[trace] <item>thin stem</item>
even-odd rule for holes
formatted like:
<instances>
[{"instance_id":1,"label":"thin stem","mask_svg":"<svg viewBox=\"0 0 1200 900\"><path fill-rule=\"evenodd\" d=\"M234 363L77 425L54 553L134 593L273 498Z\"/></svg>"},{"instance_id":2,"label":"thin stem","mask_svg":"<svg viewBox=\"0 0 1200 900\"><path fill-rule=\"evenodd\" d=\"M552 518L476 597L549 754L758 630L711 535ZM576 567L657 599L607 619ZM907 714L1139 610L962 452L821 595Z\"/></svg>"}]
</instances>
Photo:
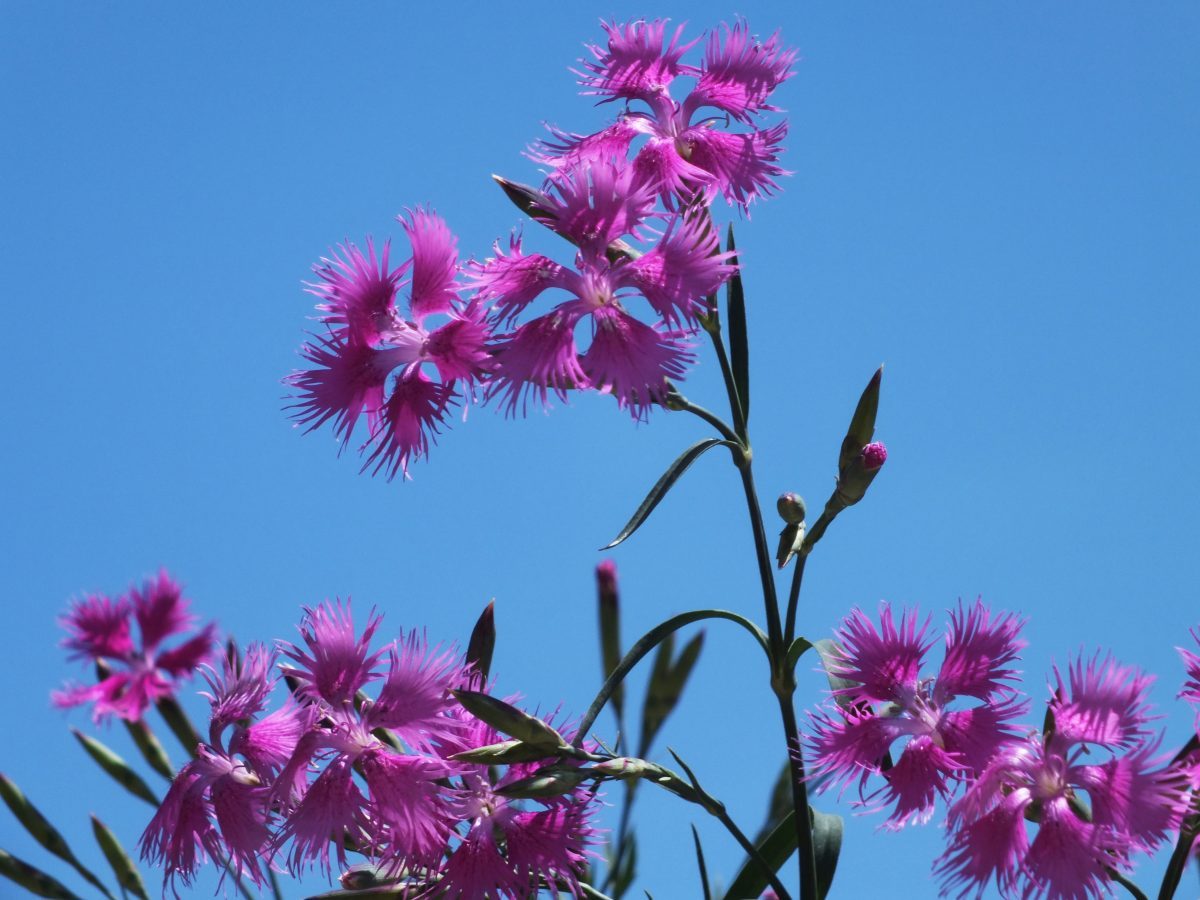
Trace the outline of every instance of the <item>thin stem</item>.
<instances>
[{"instance_id":1,"label":"thin stem","mask_svg":"<svg viewBox=\"0 0 1200 900\"><path fill-rule=\"evenodd\" d=\"M778 602L769 546L753 477L750 455L747 448L745 464L739 467L754 538L767 622L768 637L772 651L772 668L773 672L779 660L786 652L779 615Z\"/></svg>"},{"instance_id":2,"label":"thin stem","mask_svg":"<svg viewBox=\"0 0 1200 900\"><path fill-rule=\"evenodd\" d=\"M786 695L777 694L789 751L788 755L791 772L791 781L798 845L800 884L800 895L803 900L818 900L818 888L816 878L815 850L813 841L807 793L807 785L797 722L790 692Z\"/></svg>"},{"instance_id":3,"label":"thin stem","mask_svg":"<svg viewBox=\"0 0 1200 900\"><path fill-rule=\"evenodd\" d=\"M712 340L724 381L737 434L745 440L747 433L747 425L741 401L726 350L720 334L719 325L710 329L706 328Z\"/></svg>"},{"instance_id":4,"label":"thin stem","mask_svg":"<svg viewBox=\"0 0 1200 900\"><path fill-rule=\"evenodd\" d=\"M1158 900L1171 900L1174 896L1187 865L1200 823L1200 818L1193 815L1186 818L1180 830L1179 837L1171 856L1158 896Z\"/></svg>"},{"instance_id":5,"label":"thin stem","mask_svg":"<svg viewBox=\"0 0 1200 900\"><path fill-rule=\"evenodd\" d=\"M790 647L795 637L796 621L799 597L803 579L807 554L798 554L795 560L792 581L790 586L784 633L785 645Z\"/></svg>"},{"instance_id":6,"label":"thin stem","mask_svg":"<svg viewBox=\"0 0 1200 900\"><path fill-rule=\"evenodd\" d=\"M1133 882L1113 869L1109 868L1106 870L1109 877L1112 881L1122 885L1135 900L1148 900L1146 894Z\"/></svg>"}]
</instances>

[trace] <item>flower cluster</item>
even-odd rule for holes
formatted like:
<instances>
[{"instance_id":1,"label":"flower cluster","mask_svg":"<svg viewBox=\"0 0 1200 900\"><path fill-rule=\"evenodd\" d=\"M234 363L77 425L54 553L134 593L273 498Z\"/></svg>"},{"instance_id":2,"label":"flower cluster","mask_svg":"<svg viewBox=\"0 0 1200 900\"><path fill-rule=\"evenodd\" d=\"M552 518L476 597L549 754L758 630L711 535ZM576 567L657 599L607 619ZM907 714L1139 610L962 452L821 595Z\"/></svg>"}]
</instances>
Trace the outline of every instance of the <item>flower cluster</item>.
<instances>
[{"instance_id":1,"label":"flower cluster","mask_svg":"<svg viewBox=\"0 0 1200 900\"><path fill-rule=\"evenodd\" d=\"M499 768L458 760L455 754L501 741L496 733L457 704L451 690L480 685L481 677L453 653L411 632L374 651L371 644L381 619L373 613L359 635L348 605L328 604L306 611L299 644L282 643L276 652L252 645L241 662L227 658L220 672L208 673L212 711L208 739L180 772L142 839L143 855L164 866L167 878L189 882L204 856L226 860L230 870L261 883L268 867L283 866L296 873L312 865L329 872L332 848L338 867L346 869L350 851L366 856L378 878L422 896L429 890L446 897L529 897L544 883L575 892L593 833L594 791L576 789L523 806L503 793L505 786L528 777L538 766L528 763ZM276 680L272 674L278 656L293 693L284 705L260 719Z\"/></svg>"},{"instance_id":2,"label":"flower cluster","mask_svg":"<svg viewBox=\"0 0 1200 900\"><path fill-rule=\"evenodd\" d=\"M216 626L212 622L181 643L167 649L161 645L170 638L191 632L197 620L188 613L189 602L182 595L182 586L162 570L158 575L114 599L104 595L89 595L75 603L59 621L68 634L61 644L70 651L69 658L92 661L100 673L97 683L89 685L69 685L51 695L53 703L62 709L92 702L94 718L99 721L113 715L128 721L139 721L152 703L174 695L179 682L190 678L209 657L215 638ZM132 624L136 622L141 642L134 640Z\"/></svg>"},{"instance_id":3,"label":"flower cluster","mask_svg":"<svg viewBox=\"0 0 1200 900\"><path fill-rule=\"evenodd\" d=\"M310 430L329 423L344 449L361 418L366 423L363 470L407 475L409 463L427 455L451 408L475 399L494 400L506 413L527 412L530 396L545 406L551 395L564 399L570 389L608 393L636 420L644 420L694 361L689 342L710 297L734 273L730 252L722 252L708 207L718 194L745 212L753 199L772 193L783 170L776 164L787 124L758 127L760 117L775 110L768 97L790 74L796 52L782 48L776 35L758 42L743 21L710 33L698 65L683 63L683 55L700 41L681 43L681 27L667 43L665 21L606 24L607 47L594 46L581 74L584 93L626 103L616 124L588 136L556 131L529 153L548 173L543 190L525 189L532 218L577 247L570 266L524 250L518 233L486 259L459 263L456 240L440 217L420 209L401 219L412 248L412 258L392 270L387 247L345 245L315 267L318 280L311 286L325 332L313 335L300 351L309 367L290 376L293 418ZM669 87L677 76L695 80L683 101L673 100ZM543 294L555 301L548 310L518 322ZM397 294L409 288L405 313L396 308ZM734 122L742 131L718 127Z\"/></svg>"},{"instance_id":4,"label":"flower cluster","mask_svg":"<svg viewBox=\"0 0 1200 900\"><path fill-rule=\"evenodd\" d=\"M971 609L952 611L942 667L935 678L920 679L921 662L932 643L913 611L902 612L898 624L889 605L882 605L880 629L857 609L843 624L825 664L835 686L831 708L812 715L813 777L821 787L857 781L863 802L875 806L895 804L885 824L889 828L930 820L938 795L948 802L948 848L934 865L944 894L978 895L993 879L1005 897L1091 898L1103 895L1114 873L1128 872L1135 854L1153 851L1181 821L1192 775L1158 755L1161 737L1151 732L1147 693L1152 679L1107 657L1073 661L1065 679L1057 669L1045 730L1014 731L1011 720L1027 708L1011 684L1017 673L1008 667L1023 644L1017 637L1021 623L1009 614L993 615L978 601ZM951 711L950 702L963 697L979 701L975 706ZM873 776L882 777L884 785L868 795L865 788ZM890 753L901 739L906 741L894 763ZM1196 658L1184 650L1185 663ZM1027 823L1036 824L1032 839Z\"/></svg>"},{"instance_id":5,"label":"flower cluster","mask_svg":"<svg viewBox=\"0 0 1200 900\"><path fill-rule=\"evenodd\" d=\"M1153 851L1178 824L1187 806L1184 774L1157 754L1161 739L1148 729L1149 709L1146 695L1153 679L1098 655L1085 663L1078 659L1070 665L1066 682L1057 668L1046 733L1034 732L1001 748L949 813L949 847L935 866L945 879L945 893L957 889L962 897L979 890L993 878L1006 894L1019 889L1023 897L1090 898L1106 894L1111 872L1129 872L1134 854ZM1030 841L1026 821L1037 822L1036 835Z\"/></svg>"}]
</instances>

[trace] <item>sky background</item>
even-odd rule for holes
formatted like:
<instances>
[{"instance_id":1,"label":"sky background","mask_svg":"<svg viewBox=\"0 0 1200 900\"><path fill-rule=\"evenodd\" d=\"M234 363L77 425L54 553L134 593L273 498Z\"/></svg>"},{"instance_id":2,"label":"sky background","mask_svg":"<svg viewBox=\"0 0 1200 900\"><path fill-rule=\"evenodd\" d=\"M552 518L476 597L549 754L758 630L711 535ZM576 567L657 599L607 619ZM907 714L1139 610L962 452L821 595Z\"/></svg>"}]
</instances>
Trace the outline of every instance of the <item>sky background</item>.
<instances>
[{"instance_id":1,"label":"sky background","mask_svg":"<svg viewBox=\"0 0 1200 900\"><path fill-rule=\"evenodd\" d=\"M1 459L5 722L0 764L99 872L86 814L99 811L131 848L151 813L95 771L66 729L91 726L86 713L51 710L48 691L83 672L64 660L55 618L84 591L118 592L163 565L184 581L196 611L243 641L294 637L301 606L340 596L385 611L385 629L425 627L432 640L464 642L483 605L496 599L499 689L581 713L600 684L592 567L669 460L707 432L697 419L661 411L639 426L598 395L512 421L484 407L448 432L407 483L363 476L326 430L302 437L280 409L313 301L300 285L334 242L402 236L394 215L428 202L459 235L462 255L482 257L521 220L488 176L538 180L522 150L548 123L594 132L616 111L579 97L570 71L603 18L669 17L698 34L737 15L801 51L796 75L774 95L791 123L782 192L737 222L750 324L756 478L767 507L781 490L799 491L818 509L832 486L838 447L857 396L877 365L887 363L877 432L891 455L865 502L840 517L808 564L799 630L825 637L853 605L917 604L940 624L948 607L976 597L1029 618L1022 664L1038 724L1051 665L1100 649L1154 673L1168 749L1187 740L1193 713L1173 701L1184 674L1174 649L1199 622L1195 511L1200 494L1196 369L1200 161L1200 6L1191 3L907 4L525 3L519 15L466 4L69 4L4 4L0 51L0 231L9 336ZM626 644L670 614L712 605L763 618L741 489L724 453L700 460L636 537L617 550ZM715 623L685 698L654 753L674 746L746 829L756 830L784 750L763 661L741 631ZM943 845L938 823L892 835L829 795L814 804L848 817L833 897L933 897L928 867ZM741 858L725 833L695 809L645 790L638 804L644 886L660 898L698 896L688 822L698 824L714 877L727 883ZM0 844L90 895L2 813ZM707 350L682 390L702 406L722 405L715 363ZM820 702L825 682L808 657L800 664L799 706ZM1135 879L1153 894L1167 855L1142 863ZM109 726L100 737L132 758L122 728Z\"/></svg>"}]
</instances>

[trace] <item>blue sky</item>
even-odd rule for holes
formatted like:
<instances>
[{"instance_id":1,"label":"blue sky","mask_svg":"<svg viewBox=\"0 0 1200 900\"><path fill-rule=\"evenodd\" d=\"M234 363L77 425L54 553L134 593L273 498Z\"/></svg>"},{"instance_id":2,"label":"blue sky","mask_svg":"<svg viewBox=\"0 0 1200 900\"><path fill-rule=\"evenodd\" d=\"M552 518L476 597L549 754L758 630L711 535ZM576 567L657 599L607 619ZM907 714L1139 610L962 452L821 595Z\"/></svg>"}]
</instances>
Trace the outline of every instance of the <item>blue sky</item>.
<instances>
[{"instance_id":1,"label":"blue sky","mask_svg":"<svg viewBox=\"0 0 1200 900\"><path fill-rule=\"evenodd\" d=\"M578 96L569 70L604 18L669 17L698 32L739 15L801 51L796 76L776 93L790 120L784 191L737 223L749 307L757 480L766 502L790 489L819 505L832 485L837 449L858 392L879 363L887 363L878 431L892 455L865 502L839 519L808 566L800 631L823 637L854 604L871 609L883 598L935 613L975 596L1027 616L1026 688L1040 702L1050 665L1099 648L1153 672L1169 748L1187 739L1192 713L1172 701L1183 675L1174 650L1199 621L1195 547L1197 293L1200 9L1190 3L1013 5L909 4L526 4L519 15L454 4L83 5L51 2L7 7L0 42L0 230L10 333L3 468L6 653L0 656L9 737L0 764L85 852L88 811L106 815L131 847L147 814L89 770L66 728L88 720L49 709L48 691L76 673L57 648L56 616L82 591L115 591L164 565L184 580L197 610L243 640L292 637L301 606L338 596L381 608L390 627L426 627L432 639L464 642L480 609L496 598L500 685L537 705L583 711L599 683L591 572L605 545L670 459L705 433L698 421L665 412L638 426L601 396L514 421L482 408L448 432L407 484L363 477L326 432L302 437L280 410L311 305L299 283L335 241L399 235L394 215L428 202L458 232L463 255L483 256L520 221L488 175L535 181L538 172L520 153L547 121L574 131L595 131L611 113ZM617 551L627 642L670 614L706 605L762 616L741 494L734 470L716 453L698 463L637 536ZM664 735L748 829L756 828L783 747L762 664L741 634L713 626L692 686ZM872 896L885 884L930 897L929 862L941 849L937 826L883 835L872 817L851 817L834 896ZM698 823L713 870L731 876L739 856L717 827L676 801L642 795L644 886L660 897L696 895L688 820ZM716 408L722 395L713 360L706 355L683 387L690 398ZM0 844L35 863L50 865L10 819L0 816ZM823 679L801 663L801 704L820 699ZM1139 882L1152 891L1166 856L1141 866ZM131 755L118 728L102 736ZM818 806L853 812L828 796Z\"/></svg>"}]
</instances>

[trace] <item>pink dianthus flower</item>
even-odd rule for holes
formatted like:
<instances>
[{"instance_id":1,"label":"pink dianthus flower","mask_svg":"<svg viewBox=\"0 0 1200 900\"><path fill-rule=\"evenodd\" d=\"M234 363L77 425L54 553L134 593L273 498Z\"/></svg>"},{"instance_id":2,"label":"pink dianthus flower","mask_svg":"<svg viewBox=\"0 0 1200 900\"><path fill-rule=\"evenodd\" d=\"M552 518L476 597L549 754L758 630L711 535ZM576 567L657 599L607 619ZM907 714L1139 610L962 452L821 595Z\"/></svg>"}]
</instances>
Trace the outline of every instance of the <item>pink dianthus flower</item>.
<instances>
[{"instance_id":1,"label":"pink dianthus flower","mask_svg":"<svg viewBox=\"0 0 1200 900\"><path fill-rule=\"evenodd\" d=\"M835 706L812 716L813 735L808 742L813 756L812 777L825 786L858 781L860 796L875 807L895 803L885 826L892 829L931 818L936 797L948 798L958 784L982 771L995 752L1015 735L1008 723L1026 708L1011 684L1017 673L1008 667L1024 644L1018 636L1022 622L1009 613L994 615L978 600L970 609L951 610L943 663L936 676L921 678L921 668L934 640L926 637L928 622L918 628L916 611L904 610L898 624L888 603L881 604L879 630L863 612L854 610L835 635L837 650L827 664L828 672L847 683L834 691ZM872 776L882 776L885 784L867 796L865 787ZM883 761L903 741L896 761L885 770ZM953 708L961 697L979 701L972 706Z\"/></svg>"},{"instance_id":2,"label":"pink dianthus flower","mask_svg":"<svg viewBox=\"0 0 1200 900\"><path fill-rule=\"evenodd\" d=\"M70 685L52 694L52 702L61 709L93 702L93 718L99 721L113 714L131 722L141 718L149 706L160 699L174 695L179 682L190 677L209 656L215 636L216 623L206 624L198 633L168 650L162 647L164 640L190 632L198 620L188 613L188 602L182 595L182 587L164 571L115 600L103 595L90 595L75 603L60 622L69 635L62 642L72 659L88 659L112 672L93 685ZM141 642L133 640L132 622L137 622Z\"/></svg>"},{"instance_id":3,"label":"pink dianthus flower","mask_svg":"<svg viewBox=\"0 0 1200 900\"><path fill-rule=\"evenodd\" d=\"M759 114L777 109L767 102L774 89L791 75L797 51L781 48L777 33L762 43L751 35L745 21L710 32L699 67L683 63L681 57L699 41L680 44L683 27L677 28L664 48L666 21L602 24L608 36L607 46L590 45L592 59L583 61L585 71L579 73L586 93L602 97L602 102L624 99L627 109L614 125L588 136L551 129L553 140L542 142L531 151L532 159L557 169L619 155L623 159L639 136L648 138L633 155L633 167L670 206L690 199L698 190L710 195L719 193L745 211L753 199L773 193L777 177L786 173L776 164L787 129L786 121L767 128L754 127ZM670 85L678 75L696 79L693 88L681 102L671 98ZM715 127L731 119L751 129L736 133ZM643 103L644 110L631 107L634 102Z\"/></svg>"},{"instance_id":4,"label":"pink dianthus flower","mask_svg":"<svg viewBox=\"0 0 1200 900\"><path fill-rule=\"evenodd\" d=\"M490 366L486 346L490 333L482 306L459 298L457 242L443 220L432 212L416 209L400 219L412 246L412 256L395 269L389 267L389 244L378 255L370 238L365 253L351 243L314 268L319 280L308 289L322 301L317 308L328 333L313 335L300 353L314 367L291 375L285 382L298 391L291 408L297 423L311 430L331 421L344 450L360 417L366 417L368 435L360 449L365 458L363 467L392 476L406 472L410 462L427 455L451 408L465 399ZM407 318L396 307L397 294L408 286ZM448 320L434 327L431 317L444 317Z\"/></svg>"},{"instance_id":5,"label":"pink dianthus flower","mask_svg":"<svg viewBox=\"0 0 1200 900\"><path fill-rule=\"evenodd\" d=\"M1152 850L1176 827L1186 807L1184 776L1156 754L1160 743L1146 728L1150 717L1146 694L1153 679L1098 655L1085 664L1080 659L1071 664L1066 684L1057 669L1048 730L1002 747L949 813L949 847L934 867L943 880L942 894L957 892L960 897L980 892L993 878L1004 893L1048 900L1081 900L1108 894L1109 870L1129 872L1134 854ZM1026 821L1037 822L1036 836L1030 842Z\"/></svg>"}]
</instances>

